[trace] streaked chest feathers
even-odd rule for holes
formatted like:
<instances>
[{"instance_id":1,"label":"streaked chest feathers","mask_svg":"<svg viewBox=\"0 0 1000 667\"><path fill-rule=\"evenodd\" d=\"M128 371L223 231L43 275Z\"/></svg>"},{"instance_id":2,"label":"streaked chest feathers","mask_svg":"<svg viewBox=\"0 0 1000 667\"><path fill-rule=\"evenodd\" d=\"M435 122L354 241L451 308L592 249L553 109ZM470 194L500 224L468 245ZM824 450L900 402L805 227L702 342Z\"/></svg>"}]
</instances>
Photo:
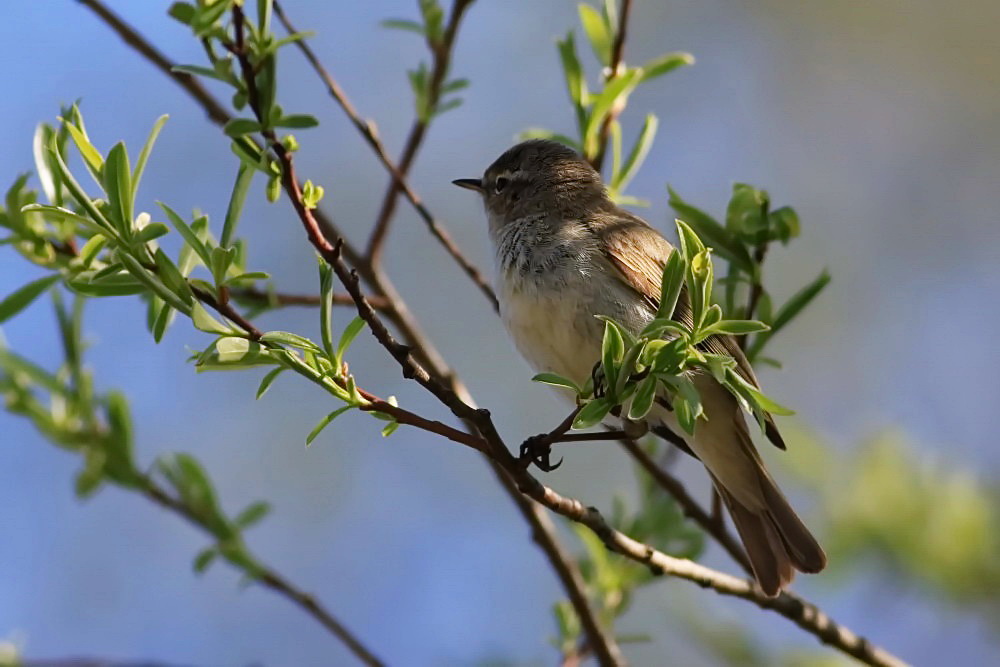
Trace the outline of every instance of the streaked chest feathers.
<instances>
[{"instance_id":1,"label":"streaked chest feathers","mask_svg":"<svg viewBox=\"0 0 1000 667\"><path fill-rule=\"evenodd\" d=\"M560 225L556 229L540 216L502 226L494 234L497 252L497 288L502 318L519 351L537 371L558 373L581 384L587 379L599 358L604 325L595 315L608 315L638 332L654 315L638 296L614 277L593 236L583 225Z\"/></svg>"}]
</instances>

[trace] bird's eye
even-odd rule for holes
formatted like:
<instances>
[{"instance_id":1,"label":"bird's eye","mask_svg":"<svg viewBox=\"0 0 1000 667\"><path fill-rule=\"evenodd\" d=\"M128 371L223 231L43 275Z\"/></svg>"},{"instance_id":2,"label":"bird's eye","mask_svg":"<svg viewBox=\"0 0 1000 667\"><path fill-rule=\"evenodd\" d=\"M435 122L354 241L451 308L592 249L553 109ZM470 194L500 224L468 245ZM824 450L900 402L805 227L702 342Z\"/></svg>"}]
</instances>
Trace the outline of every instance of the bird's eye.
<instances>
[{"instance_id":1,"label":"bird's eye","mask_svg":"<svg viewBox=\"0 0 1000 667\"><path fill-rule=\"evenodd\" d=\"M496 179L495 186L495 192L498 194L502 192L509 183L509 179L504 177L500 177Z\"/></svg>"}]
</instances>

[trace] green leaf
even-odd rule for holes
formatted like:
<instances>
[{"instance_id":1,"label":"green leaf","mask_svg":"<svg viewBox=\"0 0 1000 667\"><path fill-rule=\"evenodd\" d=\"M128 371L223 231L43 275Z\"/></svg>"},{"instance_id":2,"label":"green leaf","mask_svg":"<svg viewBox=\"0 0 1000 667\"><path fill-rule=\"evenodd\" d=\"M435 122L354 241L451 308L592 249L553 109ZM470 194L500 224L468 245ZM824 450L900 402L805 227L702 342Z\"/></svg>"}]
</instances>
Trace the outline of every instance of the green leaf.
<instances>
[{"instance_id":1,"label":"green leaf","mask_svg":"<svg viewBox=\"0 0 1000 667\"><path fill-rule=\"evenodd\" d=\"M564 39L557 43L569 95L576 111L578 128L582 134L587 122L587 114L585 106L589 103L589 94L581 65L577 56L574 36L571 30Z\"/></svg>"},{"instance_id":2,"label":"green leaf","mask_svg":"<svg viewBox=\"0 0 1000 667\"><path fill-rule=\"evenodd\" d=\"M771 328L762 322L754 320L721 320L701 330L700 335L704 338L714 334L744 335L768 330Z\"/></svg>"},{"instance_id":3,"label":"green leaf","mask_svg":"<svg viewBox=\"0 0 1000 667\"><path fill-rule=\"evenodd\" d=\"M188 283L177 267L160 247L154 252L154 261L158 270L158 274L165 286L189 305L194 302L194 295Z\"/></svg>"},{"instance_id":4,"label":"green leaf","mask_svg":"<svg viewBox=\"0 0 1000 667\"><path fill-rule=\"evenodd\" d=\"M742 183L736 183L733 187L733 194L727 207L726 222L726 229L737 234L747 243L760 243L767 240L767 214L769 203L769 197L767 192Z\"/></svg>"},{"instance_id":5,"label":"green leaf","mask_svg":"<svg viewBox=\"0 0 1000 667\"><path fill-rule=\"evenodd\" d=\"M197 555L193 562L193 569L196 573L200 574L206 571L218 555L218 551L214 548L206 548Z\"/></svg>"},{"instance_id":6,"label":"green leaf","mask_svg":"<svg viewBox=\"0 0 1000 667\"><path fill-rule=\"evenodd\" d=\"M409 31L424 36L425 34L424 26L416 21L401 19L387 19L380 22L380 24L383 28Z\"/></svg>"},{"instance_id":7,"label":"green leaf","mask_svg":"<svg viewBox=\"0 0 1000 667\"><path fill-rule=\"evenodd\" d=\"M609 318L605 320L605 329L602 341L602 364L606 380L607 389L612 395L617 384L617 362L621 360L625 350L625 345L620 327Z\"/></svg>"},{"instance_id":8,"label":"green leaf","mask_svg":"<svg viewBox=\"0 0 1000 667\"><path fill-rule=\"evenodd\" d=\"M224 335L228 335L233 333L232 329L222 323L210 314L200 303L196 301L191 308L191 316L193 324L197 329L204 332Z\"/></svg>"},{"instance_id":9,"label":"green leaf","mask_svg":"<svg viewBox=\"0 0 1000 667\"><path fill-rule=\"evenodd\" d=\"M260 339L262 342L275 343L287 345L304 350L310 350L314 352L322 352L321 348L307 338L290 332L280 331L271 331L264 334Z\"/></svg>"},{"instance_id":10,"label":"green leaf","mask_svg":"<svg viewBox=\"0 0 1000 667\"><path fill-rule=\"evenodd\" d=\"M690 270L691 266L698 254L705 252L706 248L698 236L688 224L679 219L675 219L675 223L684 258L687 264Z\"/></svg>"},{"instance_id":11,"label":"green leaf","mask_svg":"<svg viewBox=\"0 0 1000 667\"><path fill-rule=\"evenodd\" d=\"M581 388L574 382L555 373L538 373L532 379L531 381L569 389L576 394L581 393Z\"/></svg>"},{"instance_id":12,"label":"green leaf","mask_svg":"<svg viewBox=\"0 0 1000 667\"><path fill-rule=\"evenodd\" d=\"M751 406L773 414L786 416L795 415L794 411L778 403L764 394L758 389L748 382L731 367L727 372L727 386L739 396L743 397Z\"/></svg>"},{"instance_id":13,"label":"green leaf","mask_svg":"<svg viewBox=\"0 0 1000 667\"><path fill-rule=\"evenodd\" d=\"M61 279L59 274L54 274L33 281L23 286L7 296L0 301L0 323L4 322L20 312L29 305L46 290Z\"/></svg>"},{"instance_id":14,"label":"green leaf","mask_svg":"<svg viewBox=\"0 0 1000 667\"><path fill-rule=\"evenodd\" d=\"M167 329L173 321L177 311L168 304L163 303L158 312L152 327L152 334L156 343L161 342Z\"/></svg>"},{"instance_id":15,"label":"green leaf","mask_svg":"<svg viewBox=\"0 0 1000 667\"><path fill-rule=\"evenodd\" d=\"M238 362L244 359L250 351L251 341L245 338L237 337L224 337L215 342L218 363L233 363Z\"/></svg>"},{"instance_id":16,"label":"green leaf","mask_svg":"<svg viewBox=\"0 0 1000 667\"><path fill-rule=\"evenodd\" d=\"M683 285L686 268L686 263L676 248L672 248L664 267L661 283L661 296L659 305L656 315L656 319L671 319L673 315Z\"/></svg>"},{"instance_id":17,"label":"green leaf","mask_svg":"<svg viewBox=\"0 0 1000 667\"><path fill-rule=\"evenodd\" d=\"M259 501L251 504L237 515L232 521L239 527L245 529L255 524L265 517L271 510L270 504L264 501Z\"/></svg>"},{"instance_id":18,"label":"green leaf","mask_svg":"<svg viewBox=\"0 0 1000 667\"><path fill-rule=\"evenodd\" d=\"M117 223L117 228L122 237L126 239L131 238L133 229L133 202L130 166L124 143L119 141L110 151L104 167L103 176L104 187L108 196L110 208L113 213L112 221Z\"/></svg>"},{"instance_id":19,"label":"green leaf","mask_svg":"<svg viewBox=\"0 0 1000 667\"><path fill-rule=\"evenodd\" d=\"M237 138L249 134L261 131L262 127L258 121L245 118L234 118L227 122L223 129L225 134L233 138Z\"/></svg>"},{"instance_id":20,"label":"green leaf","mask_svg":"<svg viewBox=\"0 0 1000 667\"><path fill-rule=\"evenodd\" d=\"M261 381L256 393L256 401L263 397L280 373L287 369L283 367L279 366L266 374Z\"/></svg>"},{"instance_id":21,"label":"green leaf","mask_svg":"<svg viewBox=\"0 0 1000 667\"><path fill-rule=\"evenodd\" d=\"M635 68L615 77L608 82L604 90L598 95L591 108L583 133L585 148L589 151L596 149L592 145L597 139L598 131L602 122L615 106L622 104L638 83L642 70Z\"/></svg>"},{"instance_id":22,"label":"green leaf","mask_svg":"<svg viewBox=\"0 0 1000 667\"><path fill-rule=\"evenodd\" d=\"M669 203L679 217L689 224L701 238L705 239L722 258L737 266L748 275L753 274L754 265L747 248L725 228L713 218L699 209L684 202L676 192L668 186L670 196Z\"/></svg>"},{"instance_id":23,"label":"green leaf","mask_svg":"<svg viewBox=\"0 0 1000 667\"><path fill-rule=\"evenodd\" d=\"M599 62L606 67L610 65L611 58L612 36L602 14L593 7L582 2L578 7L580 20L583 26L595 55Z\"/></svg>"},{"instance_id":24,"label":"green leaf","mask_svg":"<svg viewBox=\"0 0 1000 667\"><path fill-rule=\"evenodd\" d=\"M91 144L84 131L83 131L72 123L68 122L64 122L64 126L69 131L70 135L81 154L85 163L95 179L99 181L104 165L104 160L99 151Z\"/></svg>"},{"instance_id":25,"label":"green leaf","mask_svg":"<svg viewBox=\"0 0 1000 667\"><path fill-rule=\"evenodd\" d=\"M628 419L636 421L643 419L648 413L652 407L655 396L657 385L657 379L651 375L641 381L634 397L628 411Z\"/></svg>"},{"instance_id":26,"label":"green leaf","mask_svg":"<svg viewBox=\"0 0 1000 667\"><path fill-rule=\"evenodd\" d=\"M792 207L782 207L770 212L769 217L769 225L771 229L772 238L780 241L786 245L790 240L799 236L800 232L800 224L798 215Z\"/></svg>"},{"instance_id":27,"label":"green leaf","mask_svg":"<svg viewBox=\"0 0 1000 667\"><path fill-rule=\"evenodd\" d=\"M107 243L107 239L104 235L94 234L84 245L81 249L79 255L80 259L84 266L89 268L95 259Z\"/></svg>"},{"instance_id":28,"label":"green leaf","mask_svg":"<svg viewBox=\"0 0 1000 667\"><path fill-rule=\"evenodd\" d=\"M168 8L168 15L180 22L189 26L194 17L196 10L192 4L185 2L175 2Z\"/></svg>"},{"instance_id":29,"label":"green leaf","mask_svg":"<svg viewBox=\"0 0 1000 667\"><path fill-rule=\"evenodd\" d=\"M220 243L221 247L229 247L235 231L253 176L253 170L247 165L241 162L230 198L225 217Z\"/></svg>"},{"instance_id":30,"label":"green leaf","mask_svg":"<svg viewBox=\"0 0 1000 667\"><path fill-rule=\"evenodd\" d=\"M776 313L771 324L770 330L757 336L748 350L748 358L752 360L759 354L768 340L784 327L812 302L831 280L830 274L824 269L814 280L794 294Z\"/></svg>"},{"instance_id":31,"label":"green leaf","mask_svg":"<svg viewBox=\"0 0 1000 667\"><path fill-rule=\"evenodd\" d=\"M658 126L658 118L650 112L646 117L638 138L623 166L614 185L617 190L624 190L631 181L645 160L656 134Z\"/></svg>"},{"instance_id":32,"label":"green leaf","mask_svg":"<svg viewBox=\"0 0 1000 667\"><path fill-rule=\"evenodd\" d=\"M334 360L335 365L338 370L342 366L344 354L365 325L364 320L358 316L353 319L344 330L338 342L336 353Z\"/></svg>"},{"instance_id":33,"label":"green leaf","mask_svg":"<svg viewBox=\"0 0 1000 667\"><path fill-rule=\"evenodd\" d=\"M309 446L322 431L325 427L337 417L353 407L350 405L346 405L324 416L309 434L306 439L306 445Z\"/></svg>"},{"instance_id":34,"label":"green leaf","mask_svg":"<svg viewBox=\"0 0 1000 667\"><path fill-rule=\"evenodd\" d=\"M57 180L59 176L54 172L49 156L46 151L46 147L52 139L54 132L50 125L40 123L36 128L33 138L33 154L36 170L43 189L50 204L61 205L61 197L57 183L62 184Z\"/></svg>"},{"instance_id":35,"label":"green leaf","mask_svg":"<svg viewBox=\"0 0 1000 667\"><path fill-rule=\"evenodd\" d=\"M292 114L294 115L282 116L274 124L274 126L291 128L296 129L303 129L315 127L319 125L319 121L314 116L305 114Z\"/></svg>"},{"instance_id":36,"label":"green leaf","mask_svg":"<svg viewBox=\"0 0 1000 667\"><path fill-rule=\"evenodd\" d=\"M164 211L175 228L203 262L206 267L210 267L212 262L211 254L208 249L193 229L175 212L167 205L162 202L157 202L160 207Z\"/></svg>"},{"instance_id":37,"label":"green leaf","mask_svg":"<svg viewBox=\"0 0 1000 667\"><path fill-rule=\"evenodd\" d=\"M589 428L601 422L607 415L610 411L613 405L608 398L598 398L590 401L581 409L574 420L572 428L578 430Z\"/></svg>"},{"instance_id":38,"label":"green leaf","mask_svg":"<svg viewBox=\"0 0 1000 667\"><path fill-rule=\"evenodd\" d=\"M142 283L163 300L181 312L188 314L191 310L191 306L163 283L160 277L146 269L138 260L128 253L118 253L119 260L129 273L137 280Z\"/></svg>"},{"instance_id":39,"label":"green leaf","mask_svg":"<svg viewBox=\"0 0 1000 667\"><path fill-rule=\"evenodd\" d=\"M399 427L400 423L396 421L392 421L385 426L381 431L381 437L388 437L394 433Z\"/></svg>"},{"instance_id":40,"label":"green leaf","mask_svg":"<svg viewBox=\"0 0 1000 667\"><path fill-rule=\"evenodd\" d=\"M641 83L646 82L670 72L680 67L693 64L695 60L691 54L682 52L675 52L662 55L648 62L642 66L642 70Z\"/></svg>"},{"instance_id":41,"label":"green leaf","mask_svg":"<svg viewBox=\"0 0 1000 667\"><path fill-rule=\"evenodd\" d=\"M134 202L139 185L142 176L152 150L158 136L169 116L165 114L157 119L139 155L136 165L132 174L132 197Z\"/></svg>"},{"instance_id":42,"label":"green leaf","mask_svg":"<svg viewBox=\"0 0 1000 667\"><path fill-rule=\"evenodd\" d=\"M163 236L169 233L169 229L164 223L152 222L141 228L136 235L134 239L135 243L144 244ZM146 217L142 213L141 217Z\"/></svg>"}]
</instances>

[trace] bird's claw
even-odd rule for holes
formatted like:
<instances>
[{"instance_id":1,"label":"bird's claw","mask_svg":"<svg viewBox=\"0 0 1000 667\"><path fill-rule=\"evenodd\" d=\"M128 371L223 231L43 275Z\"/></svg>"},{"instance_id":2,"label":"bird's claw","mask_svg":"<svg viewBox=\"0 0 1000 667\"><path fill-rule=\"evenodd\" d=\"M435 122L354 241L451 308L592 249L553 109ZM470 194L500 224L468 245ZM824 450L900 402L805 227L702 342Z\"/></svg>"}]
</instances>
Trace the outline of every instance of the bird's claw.
<instances>
[{"instance_id":1,"label":"bird's claw","mask_svg":"<svg viewBox=\"0 0 1000 667\"><path fill-rule=\"evenodd\" d=\"M519 461L526 468L533 463L544 472L549 472L553 471L561 466L563 459L560 458L557 462L551 463L551 442L548 437L548 434L543 434L530 437L524 441L520 447L519 456Z\"/></svg>"}]
</instances>

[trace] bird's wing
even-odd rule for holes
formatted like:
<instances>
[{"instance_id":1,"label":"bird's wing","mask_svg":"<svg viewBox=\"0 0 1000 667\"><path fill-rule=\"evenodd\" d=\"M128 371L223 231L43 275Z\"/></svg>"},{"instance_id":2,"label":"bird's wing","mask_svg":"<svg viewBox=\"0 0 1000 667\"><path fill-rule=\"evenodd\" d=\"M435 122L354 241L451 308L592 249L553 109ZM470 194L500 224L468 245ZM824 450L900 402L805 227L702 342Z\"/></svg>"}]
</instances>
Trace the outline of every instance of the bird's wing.
<instances>
[{"instance_id":1,"label":"bird's wing","mask_svg":"<svg viewBox=\"0 0 1000 667\"><path fill-rule=\"evenodd\" d=\"M622 282L640 295L655 312L659 307L663 268L673 246L654 229L641 219L624 212L619 212L614 216L610 216L595 226L604 255ZM734 338L728 335L713 335L699 345L707 352L734 357L738 374L755 387L759 387L754 371ZM672 318L688 326L692 326L693 320L686 285L682 290ZM786 448L771 416L766 414L765 432L770 441L782 450Z\"/></svg>"}]
</instances>

